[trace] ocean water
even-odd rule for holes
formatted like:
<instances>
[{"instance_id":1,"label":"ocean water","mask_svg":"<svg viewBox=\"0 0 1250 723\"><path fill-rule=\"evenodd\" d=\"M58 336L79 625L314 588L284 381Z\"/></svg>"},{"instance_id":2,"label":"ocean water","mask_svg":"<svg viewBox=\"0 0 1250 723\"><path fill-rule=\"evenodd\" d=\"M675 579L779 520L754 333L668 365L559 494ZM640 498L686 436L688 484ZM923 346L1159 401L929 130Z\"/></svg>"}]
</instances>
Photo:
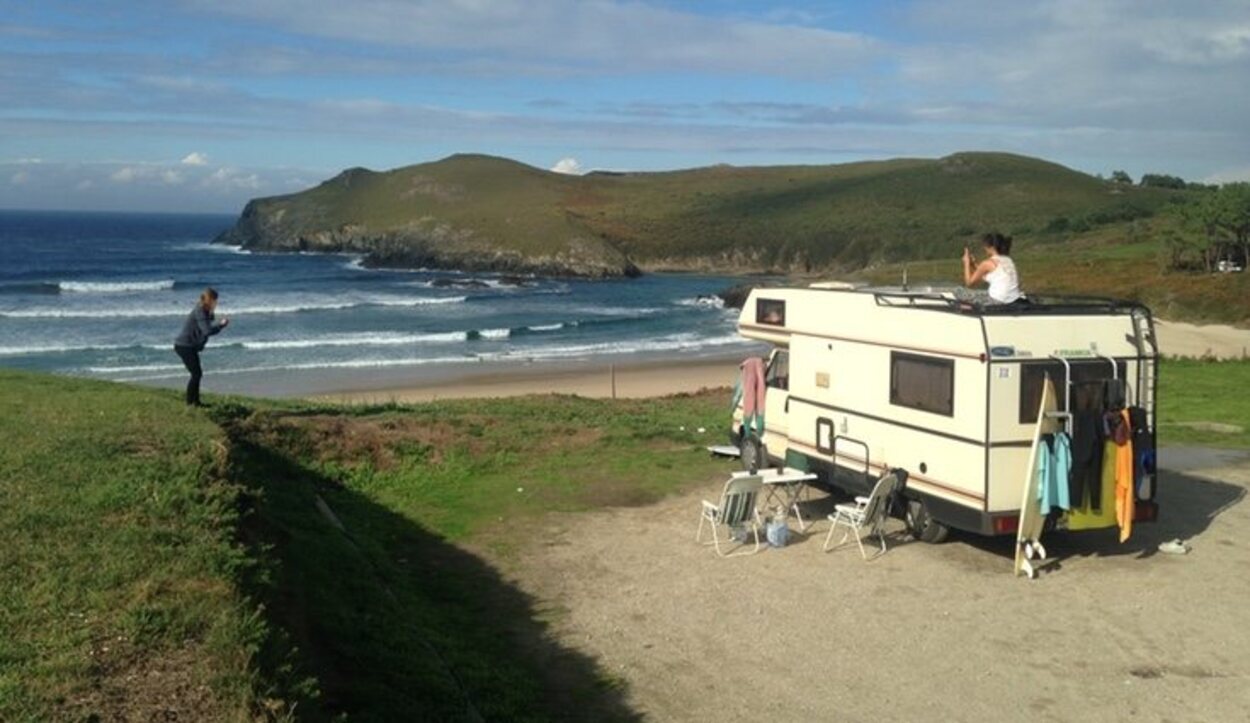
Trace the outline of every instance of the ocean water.
<instances>
[{"instance_id":1,"label":"ocean water","mask_svg":"<svg viewBox=\"0 0 1250 723\"><path fill-rule=\"evenodd\" d=\"M0 211L0 366L164 385L180 384L186 376L171 344L202 288L210 284L221 292L218 316L229 316L232 326L211 340L204 357L208 390L259 393L307 393L434 376L455 376L490 366L589 363L644 358L691 358L745 354L753 347L735 335L734 315L706 297L735 282L727 277L652 274L635 280L587 281L425 271L368 270L353 256L250 253L208 242L235 220L228 216L58 213Z\"/></svg>"}]
</instances>

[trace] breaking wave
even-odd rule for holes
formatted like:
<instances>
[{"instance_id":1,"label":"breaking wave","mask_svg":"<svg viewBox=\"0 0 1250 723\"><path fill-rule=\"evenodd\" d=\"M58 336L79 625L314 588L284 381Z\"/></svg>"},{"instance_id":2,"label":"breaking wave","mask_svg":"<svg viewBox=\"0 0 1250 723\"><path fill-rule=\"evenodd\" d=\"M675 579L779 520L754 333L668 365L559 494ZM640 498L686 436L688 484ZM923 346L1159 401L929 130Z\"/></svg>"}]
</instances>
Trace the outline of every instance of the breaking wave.
<instances>
[{"instance_id":1,"label":"breaking wave","mask_svg":"<svg viewBox=\"0 0 1250 723\"><path fill-rule=\"evenodd\" d=\"M231 308L221 307L218 311L218 316L282 314L312 311L323 311L370 307L415 307L461 303L467 300L466 296L454 297L396 298L379 297L337 302L295 304L285 305L262 305ZM88 318L146 318L182 316L188 312L188 307L168 307L160 309L139 308L95 309L67 309L41 308L0 311L0 318L56 318L61 319Z\"/></svg>"}]
</instances>

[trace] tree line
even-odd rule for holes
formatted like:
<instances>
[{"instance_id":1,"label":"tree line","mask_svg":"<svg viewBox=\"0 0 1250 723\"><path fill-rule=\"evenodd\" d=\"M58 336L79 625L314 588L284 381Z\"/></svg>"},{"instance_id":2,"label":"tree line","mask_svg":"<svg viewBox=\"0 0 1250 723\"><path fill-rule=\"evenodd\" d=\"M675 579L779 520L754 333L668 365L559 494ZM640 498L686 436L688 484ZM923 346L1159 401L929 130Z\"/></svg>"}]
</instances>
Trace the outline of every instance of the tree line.
<instances>
[{"instance_id":1,"label":"tree line","mask_svg":"<svg viewBox=\"0 0 1250 723\"><path fill-rule=\"evenodd\" d=\"M1227 261L1245 267L1250 260L1250 183L1240 182L1226 184L1194 195L1177 207L1178 227L1169 230L1164 238L1168 265L1171 270L1202 270L1210 273L1217 269L1220 261Z\"/></svg>"},{"instance_id":2,"label":"tree line","mask_svg":"<svg viewBox=\"0 0 1250 723\"><path fill-rule=\"evenodd\" d=\"M1167 174L1155 173L1147 173L1142 175L1136 185L1143 187L1148 187L1181 190L1216 190L1220 186L1213 184L1206 184L1199 182L1187 182L1183 178ZM1134 185L1133 178L1124 170L1115 170L1110 175L1109 180L1113 183L1125 185Z\"/></svg>"}]
</instances>

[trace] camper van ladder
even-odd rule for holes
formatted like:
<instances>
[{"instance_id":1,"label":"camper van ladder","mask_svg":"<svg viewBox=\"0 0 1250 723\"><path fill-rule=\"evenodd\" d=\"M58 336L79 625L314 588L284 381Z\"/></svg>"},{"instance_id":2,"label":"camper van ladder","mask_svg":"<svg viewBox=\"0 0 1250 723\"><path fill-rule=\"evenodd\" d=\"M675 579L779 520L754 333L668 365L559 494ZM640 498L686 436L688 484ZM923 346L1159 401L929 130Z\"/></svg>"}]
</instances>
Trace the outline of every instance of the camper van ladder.
<instances>
[{"instance_id":1,"label":"camper van ladder","mask_svg":"<svg viewBox=\"0 0 1250 723\"><path fill-rule=\"evenodd\" d=\"M1064 431L1067 435L1072 436L1073 432L1072 426L1071 403L1072 372L1070 363L1067 358L1051 354L1051 358L1060 362L1063 366L1065 371L1063 383L1063 396L1064 402L1063 411L1059 412L1046 412L1047 416L1052 418L1061 419L1063 424Z\"/></svg>"},{"instance_id":2,"label":"camper van ladder","mask_svg":"<svg viewBox=\"0 0 1250 723\"><path fill-rule=\"evenodd\" d=\"M1138 370L1138 405L1145 410L1148 428L1154 429L1156 370L1157 347L1149 312L1142 308L1137 308L1132 311L1135 339L1139 361Z\"/></svg>"}]
</instances>

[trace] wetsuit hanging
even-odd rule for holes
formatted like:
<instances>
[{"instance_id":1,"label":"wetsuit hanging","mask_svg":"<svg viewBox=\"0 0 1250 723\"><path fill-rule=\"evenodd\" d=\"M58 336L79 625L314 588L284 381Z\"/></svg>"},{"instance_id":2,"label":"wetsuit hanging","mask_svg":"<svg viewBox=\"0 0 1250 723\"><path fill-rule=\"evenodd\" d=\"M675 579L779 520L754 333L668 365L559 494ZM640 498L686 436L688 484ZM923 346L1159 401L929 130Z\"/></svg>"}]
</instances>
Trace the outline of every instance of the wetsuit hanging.
<instances>
[{"instance_id":1,"label":"wetsuit hanging","mask_svg":"<svg viewBox=\"0 0 1250 723\"><path fill-rule=\"evenodd\" d=\"M1073 505L1097 511L1101 510L1101 472L1103 452L1102 417L1101 411L1083 411L1073 414L1073 436L1071 440L1071 464L1069 476L1069 497Z\"/></svg>"}]
</instances>

